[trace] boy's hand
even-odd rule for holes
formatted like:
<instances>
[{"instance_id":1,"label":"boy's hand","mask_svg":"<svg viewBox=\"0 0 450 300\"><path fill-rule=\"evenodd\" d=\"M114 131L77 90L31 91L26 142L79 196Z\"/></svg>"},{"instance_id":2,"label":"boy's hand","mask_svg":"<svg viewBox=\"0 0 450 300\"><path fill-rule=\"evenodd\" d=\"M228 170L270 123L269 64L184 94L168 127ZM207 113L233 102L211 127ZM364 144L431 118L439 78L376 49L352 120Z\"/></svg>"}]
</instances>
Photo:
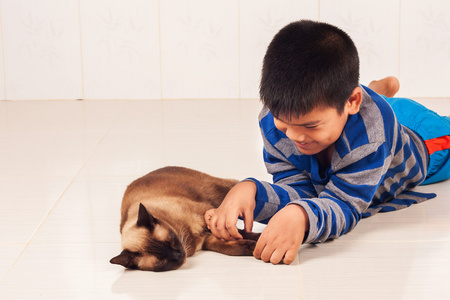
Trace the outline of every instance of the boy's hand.
<instances>
[{"instance_id":1,"label":"boy's hand","mask_svg":"<svg viewBox=\"0 0 450 300\"><path fill-rule=\"evenodd\" d=\"M295 259L297 253L303 241L305 233L309 228L309 220L305 210L299 205L292 204L285 207L275 214L269 222L267 226L262 233L256 245L254 252L254 257L260 259L266 262L270 262L274 264L278 264L282 261L286 264L292 263Z\"/></svg>"},{"instance_id":2,"label":"boy's hand","mask_svg":"<svg viewBox=\"0 0 450 300\"><path fill-rule=\"evenodd\" d=\"M205 213L205 220L209 229L211 230L212 234L221 239L230 240L242 239L242 235L238 231L236 224L239 216L244 219L245 231L249 232L252 230L253 222L253 213L255 206L255 198L257 189L255 183L248 181L244 181L234 186L228 193L219 207L215 210L210 210Z\"/></svg>"}]
</instances>

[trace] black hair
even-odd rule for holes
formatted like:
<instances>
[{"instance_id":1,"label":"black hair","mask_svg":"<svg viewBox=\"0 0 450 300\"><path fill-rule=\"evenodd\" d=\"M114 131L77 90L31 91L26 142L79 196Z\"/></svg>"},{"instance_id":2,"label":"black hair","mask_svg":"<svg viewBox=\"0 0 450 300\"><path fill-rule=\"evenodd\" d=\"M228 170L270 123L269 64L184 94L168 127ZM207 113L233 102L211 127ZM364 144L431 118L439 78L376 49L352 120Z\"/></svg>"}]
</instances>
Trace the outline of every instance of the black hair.
<instances>
[{"instance_id":1,"label":"black hair","mask_svg":"<svg viewBox=\"0 0 450 300\"><path fill-rule=\"evenodd\" d=\"M357 50L352 40L344 31L330 24L306 20L301 20L290 24L279 31L275 36L268 47L263 63L262 75L260 87L260 96L263 104L269 108L275 117L281 116L285 118L298 117L306 114L318 107L334 107L341 115L347 100L359 83L359 60Z\"/></svg>"}]
</instances>

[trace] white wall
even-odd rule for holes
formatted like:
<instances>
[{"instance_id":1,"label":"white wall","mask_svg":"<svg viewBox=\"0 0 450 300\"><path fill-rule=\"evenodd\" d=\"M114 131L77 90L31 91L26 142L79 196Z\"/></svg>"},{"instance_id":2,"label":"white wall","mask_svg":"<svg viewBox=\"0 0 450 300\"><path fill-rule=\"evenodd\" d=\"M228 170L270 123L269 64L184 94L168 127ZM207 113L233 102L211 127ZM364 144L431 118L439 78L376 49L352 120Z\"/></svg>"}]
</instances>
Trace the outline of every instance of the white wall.
<instances>
[{"instance_id":1,"label":"white wall","mask_svg":"<svg viewBox=\"0 0 450 300\"><path fill-rule=\"evenodd\" d=\"M169 99L192 98L220 99L257 98L261 64L266 47L275 33L289 22L303 18L325 21L339 26L351 35L359 49L361 61L361 82L366 85L371 79L391 75L399 76L402 85L400 95L411 97L450 97L450 1L445 0L189 0L0 0L1 10L0 81L0 100L65 99Z\"/></svg>"}]
</instances>

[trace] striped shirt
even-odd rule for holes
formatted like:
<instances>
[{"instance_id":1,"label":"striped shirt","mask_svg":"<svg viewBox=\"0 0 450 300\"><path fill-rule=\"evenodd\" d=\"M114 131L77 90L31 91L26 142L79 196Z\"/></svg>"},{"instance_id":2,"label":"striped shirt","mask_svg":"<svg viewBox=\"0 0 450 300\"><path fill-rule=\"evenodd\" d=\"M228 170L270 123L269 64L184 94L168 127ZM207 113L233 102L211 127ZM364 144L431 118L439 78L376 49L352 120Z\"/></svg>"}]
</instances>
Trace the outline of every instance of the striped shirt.
<instances>
[{"instance_id":1,"label":"striped shirt","mask_svg":"<svg viewBox=\"0 0 450 300\"><path fill-rule=\"evenodd\" d=\"M411 189L426 179L428 154L423 142L418 135L409 129L399 124L391 107L383 98L366 87L363 87L363 100L358 114L350 115L341 135L335 143L331 163L327 170L320 175L318 161L316 155L304 155L297 148L293 141L289 140L286 135L275 127L273 116L267 108L263 108L259 117L261 130L264 142L264 160L268 171L273 177L273 184L252 178L245 179L255 182L257 186L256 203L254 214L255 221L267 223L272 216L286 205L295 204L302 206L308 214L310 226L303 243L316 243L336 238L352 230L362 218L371 216L378 212L394 211L431 198L436 195L413 192Z\"/></svg>"}]
</instances>

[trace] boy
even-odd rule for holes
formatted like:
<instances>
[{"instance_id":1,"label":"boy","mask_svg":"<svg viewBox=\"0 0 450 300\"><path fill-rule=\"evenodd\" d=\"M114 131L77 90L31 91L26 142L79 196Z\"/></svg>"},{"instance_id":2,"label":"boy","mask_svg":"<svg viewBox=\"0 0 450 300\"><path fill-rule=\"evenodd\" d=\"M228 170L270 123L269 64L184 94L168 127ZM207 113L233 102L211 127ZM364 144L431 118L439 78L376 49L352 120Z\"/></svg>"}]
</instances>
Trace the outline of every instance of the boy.
<instances>
[{"instance_id":1,"label":"boy","mask_svg":"<svg viewBox=\"0 0 450 300\"><path fill-rule=\"evenodd\" d=\"M419 193L410 190L416 185L444 180L450 176L450 118L439 116L411 100L390 98L379 95L369 88L359 85L359 60L356 48L349 36L341 30L328 24L305 20L289 24L276 35L269 46L264 59L260 89L260 94L264 107L260 115L260 125L264 141L264 160L269 173L273 175L273 184L249 178L239 183L229 191L220 207L206 212L205 217L208 227L215 236L227 240L242 239L236 228L237 217L243 217L246 231L251 231L253 220L267 224L258 241L254 251L254 256L266 262L290 264L295 258L301 243L316 243L336 238L352 230L361 218L370 216L376 213L396 210L432 198L436 195ZM378 82L373 82L368 86L387 96L392 96L398 91L398 81L391 77Z\"/></svg>"}]
</instances>

